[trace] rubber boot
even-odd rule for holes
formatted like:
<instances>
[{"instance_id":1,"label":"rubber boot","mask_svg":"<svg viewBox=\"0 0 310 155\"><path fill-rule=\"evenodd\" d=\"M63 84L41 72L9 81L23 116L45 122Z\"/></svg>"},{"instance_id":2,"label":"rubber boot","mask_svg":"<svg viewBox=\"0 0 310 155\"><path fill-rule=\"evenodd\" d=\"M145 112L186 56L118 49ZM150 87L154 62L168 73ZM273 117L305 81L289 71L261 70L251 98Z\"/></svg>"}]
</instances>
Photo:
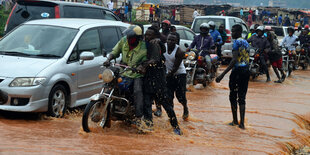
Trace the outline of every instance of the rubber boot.
<instances>
[{"instance_id":1,"label":"rubber boot","mask_svg":"<svg viewBox=\"0 0 310 155\"><path fill-rule=\"evenodd\" d=\"M267 78L266 82L270 82L271 81L270 78L269 72L267 68L266 72L266 76Z\"/></svg>"},{"instance_id":2,"label":"rubber boot","mask_svg":"<svg viewBox=\"0 0 310 155\"><path fill-rule=\"evenodd\" d=\"M183 117L182 115L183 120L187 120L189 116L189 112L187 104L187 101L186 103L182 103L183 107Z\"/></svg>"},{"instance_id":3,"label":"rubber boot","mask_svg":"<svg viewBox=\"0 0 310 155\"><path fill-rule=\"evenodd\" d=\"M239 128L244 129L245 129L244 123L245 117L245 104L243 105L239 105L240 115L240 121Z\"/></svg>"},{"instance_id":4,"label":"rubber boot","mask_svg":"<svg viewBox=\"0 0 310 155\"><path fill-rule=\"evenodd\" d=\"M231 104L231 110L232 112L233 120L229 125L233 126L238 125L237 109L237 104Z\"/></svg>"}]
</instances>

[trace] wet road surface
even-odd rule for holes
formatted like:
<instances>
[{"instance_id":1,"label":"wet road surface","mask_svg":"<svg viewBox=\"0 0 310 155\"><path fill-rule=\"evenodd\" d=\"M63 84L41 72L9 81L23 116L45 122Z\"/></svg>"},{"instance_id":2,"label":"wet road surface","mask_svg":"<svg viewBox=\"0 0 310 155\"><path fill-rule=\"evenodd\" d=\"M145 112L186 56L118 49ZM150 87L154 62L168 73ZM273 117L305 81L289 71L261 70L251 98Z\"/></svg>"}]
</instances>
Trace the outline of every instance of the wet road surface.
<instances>
[{"instance_id":1,"label":"wet road surface","mask_svg":"<svg viewBox=\"0 0 310 155\"><path fill-rule=\"evenodd\" d=\"M283 84L269 83L265 83L266 76L260 76L255 82L251 81L249 84L246 109L246 130L242 130L237 127L227 125L232 119L229 100L228 78L227 74L220 84L214 83L207 87L201 90L190 89L193 90L187 94L190 113L189 121L182 121L182 107L175 99L175 108L181 128L184 134L183 136L177 136L173 134L165 111L162 117L154 117L155 131L149 134L137 134L137 130L120 122L113 122L112 127L104 130L98 128L98 131L93 133L86 133L82 131L81 122L82 111L78 109L73 110L63 118L52 118L42 115L32 114L10 113L1 111L0 118L0 154L119 154L267 154L284 153L288 144L301 143L301 138L308 144L310 137L305 137L310 131L310 71L299 71L293 73L292 77L288 78ZM274 75L272 80L276 80ZM219 70L222 72L223 68Z\"/></svg>"}]
</instances>

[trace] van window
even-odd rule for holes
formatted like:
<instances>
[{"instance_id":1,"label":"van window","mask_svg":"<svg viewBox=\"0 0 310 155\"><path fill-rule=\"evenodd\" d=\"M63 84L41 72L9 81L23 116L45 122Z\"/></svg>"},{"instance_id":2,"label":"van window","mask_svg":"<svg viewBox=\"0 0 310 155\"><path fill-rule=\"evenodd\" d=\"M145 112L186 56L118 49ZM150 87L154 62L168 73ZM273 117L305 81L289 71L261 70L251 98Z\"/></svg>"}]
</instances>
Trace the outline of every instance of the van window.
<instances>
[{"instance_id":1,"label":"van window","mask_svg":"<svg viewBox=\"0 0 310 155\"><path fill-rule=\"evenodd\" d=\"M118 21L114 15L115 14L110 13L112 12L106 11L105 12L105 19L109 20Z\"/></svg>"},{"instance_id":2,"label":"van window","mask_svg":"<svg viewBox=\"0 0 310 155\"><path fill-rule=\"evenodd\" d=\"M195 34L194 35L191 31L185 30L184 30L187 37L187 40L194 40Z\"/></svg>"},{"instance_id":3,"label":"van window","mask_svg":"<svg viewBox=\"0 0 310 155\"><path fill-rule=\"evenodd\" d=\"M176 32L180 35L180 39L187 40L186 36L183 29L178 29Z\"/></svg>"},{"instance_id":4,"label":"van window","mask_svg":"<svg viewBox=\"0 0 310 155\"><path fill-rule=\"evenodd\" d=\"M102 29L101 27L101 32L103 47L106 51L108 53L110 53L119 40L119 35L118 37L117 29L114 27L103 27Z\"/></svg>"},{"instance_id":5,"label":"van window","mask_svg":"<svg viewBox=\"0 0 310 155\"><path fill-rule=\"evenodd\" d=\"M213 21L215 23L216 27L217 30L218 28L222 23L226 28L225 21L225 19L217 18L198 18L200 19L196 19L194 24L193 31L196 33L200 33L200 25L203 23L207 23L211 21Z\"/></svg>"},{"instance_id":6,"label":"van window","mask_svg":"<svg viewBox=\"0 0 310 155\"><path fill-rule=\"evenodd\" d=\"M31 5L23 4L17 4L16 8L13 11L12 9L12 14L7 27L6 33L10 31L20 24L25 22L29 20L39 19L48 18L55 18L55 11L54 7L50 6Z\"/></svg>"},{"instance_id":7,"label":"van window","mask_svg":"<svg viewBox=\"0 0 310 155\"><path fill-rule=\"evenodd\" d=\"M70 6L64 6L64 17L67 18L82 18L99 19L104 19L104 17L103 13L101 9L93 8L82 7Z\"/></svg>"},{"instance_id":8,"label":"van window","mask_svg":"<svg viewBox=\"0 0 310 155\"><path fill-rule=\"evenodd\" d=\"M102 55L101 49L99 36L98 31L97 29L93 29L91 30L86 32L81 36L79 41L78 42L78 52L79 54L85 51L92 52L93 52L95 56L99 56Z\"/></svg>"},{"instance_id":9,"label":"van window","mask_svg":"<svg viewBox=\"0 0 310 155\"><path fill-rule=\"evenodd\" d=\"M272 27L272 28L277 36L281 36L284 37L284 32L282 27Z\"/></svg>"},{"instance_id":10,"label":"van window","mask_svg":"<svg viewBox=\"0 0 310 155\"><path fill-rule=\"evenodd\" d=\"M232 18L230 18L229 21L230 30L231 30L233 25L235 25L235 20Z\"/></svg>"}]
</instances>

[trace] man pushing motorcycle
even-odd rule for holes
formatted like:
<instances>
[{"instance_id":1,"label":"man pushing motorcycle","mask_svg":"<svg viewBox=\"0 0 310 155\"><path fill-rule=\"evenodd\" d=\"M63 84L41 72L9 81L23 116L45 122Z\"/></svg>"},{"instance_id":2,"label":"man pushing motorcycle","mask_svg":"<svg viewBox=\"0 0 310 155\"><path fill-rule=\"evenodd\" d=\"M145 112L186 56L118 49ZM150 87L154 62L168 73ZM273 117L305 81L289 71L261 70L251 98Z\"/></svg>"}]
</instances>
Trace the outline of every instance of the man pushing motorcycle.
<instances>
[{"instance_id":1,"label":"man pushing motorcycle","mask_svg":"<svg viewBox=\"0 0 310 155\"><path fill-rule=\"evenodd\" d=\"M106 61L104 63L105 67L109 65L111 60L117 58L122 54L122 58L121 62L126 65L132 68L137 68L137 73L130 70L125 71L122 75L123 77L131 79L127 81L133 81L133 90L134 90L133 94L135 106L135 113L136 121L138 129L142 128L141 123L142 125L143 107L144 106L143 95L143 73L144 71L142 63L147 60L147 50L145 42L143 40L142 33L142 29L138 26L135 25L131 26L123 32L126 36L121 39L115 46L112 51L108 56Z\"/></svg>"}]
</instances>

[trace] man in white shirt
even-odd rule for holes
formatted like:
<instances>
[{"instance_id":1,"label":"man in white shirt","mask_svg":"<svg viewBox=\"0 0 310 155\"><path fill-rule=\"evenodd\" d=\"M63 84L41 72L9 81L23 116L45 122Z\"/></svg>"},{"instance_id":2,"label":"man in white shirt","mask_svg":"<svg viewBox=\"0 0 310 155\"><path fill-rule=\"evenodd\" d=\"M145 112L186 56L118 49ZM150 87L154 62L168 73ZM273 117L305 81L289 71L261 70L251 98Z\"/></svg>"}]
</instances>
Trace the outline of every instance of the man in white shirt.
<instances>
[{"instance_id":1,"label":"man in white shirt","mask_svg":"<svg viewBox=\"0 0 310 155\"><path fill-rule=\"evenodd\" d=\"M201 16L200 15L197 10L196 8L195 11L193 13L193 18L194 20L197 16Z\"/></svg>"},{"instance_id":2,"label":"man in white shirt","mask_svg":"<svg viewBox=\"0 0 310 155\"><path fill-rule=\"evenodd\" d=\"M113 10L114 2L113 4L112 0L111 1L107 3L108 9Z\"/></svg>"}]
</instances>

